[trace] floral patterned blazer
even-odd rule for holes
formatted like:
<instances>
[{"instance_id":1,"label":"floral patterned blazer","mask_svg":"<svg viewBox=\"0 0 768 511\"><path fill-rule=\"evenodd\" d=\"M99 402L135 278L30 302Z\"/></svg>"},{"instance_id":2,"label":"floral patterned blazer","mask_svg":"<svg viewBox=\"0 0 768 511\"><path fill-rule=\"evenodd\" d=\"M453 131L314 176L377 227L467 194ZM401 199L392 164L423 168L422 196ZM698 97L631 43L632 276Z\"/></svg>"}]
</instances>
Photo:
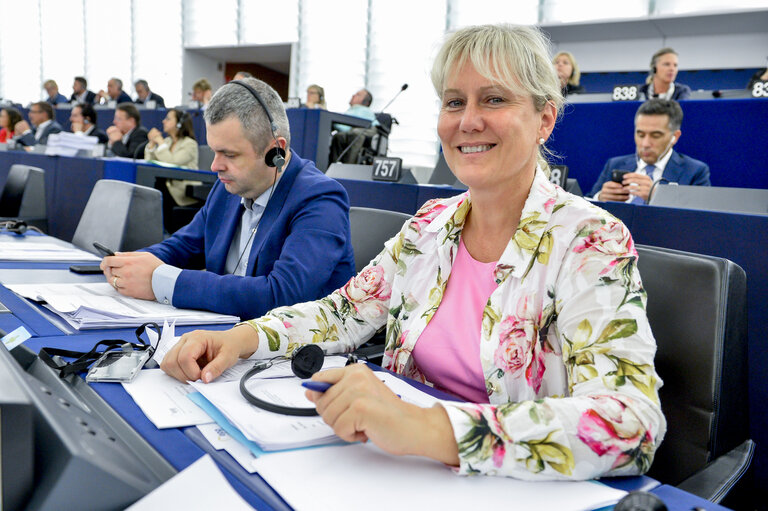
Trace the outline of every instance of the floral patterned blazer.
<instances>
[{"instance_id":1,"label":"floral patterned blazer","mask_svg":"<svg viewBox=\"0 0 768 511\"><path fill-rule=\"evenodd\" d=\"M637 255L630 233L619 219L550 183L538 170L518 227L497 264L495 274L498 285L484 308L480 353L489 404L443 403L452 424L460 456L459 472L512 476L521 479L587 479L607 475L628 475L646 472L667 428L657 395L661 382L654 368L655 342L645 312L646 298L636 265ZM328 353L351 351L386 324L387 336L383 367L412 378L424 380L410 353L439 305L457 252L464 221L471 206L469 192L459 196L427 202L362 272L329 296L318 301L274 309L267 316L247 322L261 335L259 348L252 358L265 358L292 351L298 344L317 343Z\"/></svg>"}]
</instances>

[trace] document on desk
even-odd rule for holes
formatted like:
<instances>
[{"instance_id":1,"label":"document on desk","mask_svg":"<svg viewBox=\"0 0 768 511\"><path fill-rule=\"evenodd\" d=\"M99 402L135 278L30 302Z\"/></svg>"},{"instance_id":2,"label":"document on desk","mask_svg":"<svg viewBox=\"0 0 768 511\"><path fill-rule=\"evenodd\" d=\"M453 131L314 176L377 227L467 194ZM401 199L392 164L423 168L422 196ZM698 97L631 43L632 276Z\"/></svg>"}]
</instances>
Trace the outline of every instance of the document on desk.
<instances>
[{"instance_id":1,"label":"document on desk","mask_svg":"<svg viewBox=\"0 0 768 511\"><path fill-rule=\"evenodd\" d=\"M129 511L185 510L205 510L222 509L230 511L252 511L252 507L233 489L210 456L206 454L195 462L128 508Z\"/></svg>"},{"instance_id":2,"label":"document on desk","mask_svg":"<svg viewBox=\"0 0 768 511\"><path fill-rule=\"evenodd\" d=\"M0 240L0 260L15 261L100 261L101 258L89 252L72 247L63 246L58 244L44 242L38 243L27 243L16 241L12 241Z\"/></svg>"},{"instance_id":3,"label":"document on desk","mask_svg":"<svg viewBox=\"0 0 768 511\"><path fill-rule=\"evenodd\" d=\"M45 306L64 319L74 328L79 330L103 328L118 328L138 326L146 322L176 321L176 325L219 324L236 323L239 317L203 311L177 308L153 301L137 299L123 296L106 282L95 283L18 284L9 284L5 286L20 295L32 300L48 302Z\"/></svg>"},{"instance_id":4,"label":"document on desk","mask_svg":"<svg viewBox=\"0 0 768 511\"><path fill-rule=\"evenodd\" d=\"M442 463L419 457L390 455L369 442L365 444L354 444L278 453L256 459L252 462L259 475L269 483L291 507L298 511L308 511L364 508L368 510L390 510L393 506L393 498L381 498L389 494L396 496L396 500L410 509L478 509L582 511L594 509L614 504L627 493L595 482L530 482L504 477L486 476L466 477L458 476Z\"/></svg>"}]
</instances>

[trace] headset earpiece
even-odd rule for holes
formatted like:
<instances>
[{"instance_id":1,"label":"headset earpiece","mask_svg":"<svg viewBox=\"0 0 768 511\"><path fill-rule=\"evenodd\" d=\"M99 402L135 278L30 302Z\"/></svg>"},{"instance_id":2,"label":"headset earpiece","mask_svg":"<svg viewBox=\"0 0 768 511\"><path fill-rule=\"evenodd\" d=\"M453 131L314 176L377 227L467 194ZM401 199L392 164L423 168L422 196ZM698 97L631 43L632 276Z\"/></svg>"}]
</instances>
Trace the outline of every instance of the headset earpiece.
<instances>
[{"instance_id":1,"label":"headset earpiece","mask_svg":"<svg viewBox=\"0 0 768 511\"><path fill-rule=\"evenodd\" d=\"M9 232L14 233L19 235L23 235L28 229L28 225L25 221L21 220L16 220L10 221L6 224L6 230Z\"/></svg>"},{"instance_id":2,"label":"headset earpiece","mask_svg":"<svg viewBox=\"0 0 768 511\"><path fill-rule=\"evenodd\" d=\"M291 361L291 368L294 374L301 379L306 379L310 377L321 369L325 355L321 348L314 344L307 344L297 349L293 355Z\"/></svg>"},{"instance_id":3,"label":"headset earpiece","mask_svg":"<svg viewBox=\"0 0 768 511\"><path fill-rule=\"evenodd\" d=\"M265 156L265 162L268 167L272 167L274 168L278 167L282 169L285 164L285 160L286 152L282 147L276 146L268 151Z\"/></svg>"}]
</instances>

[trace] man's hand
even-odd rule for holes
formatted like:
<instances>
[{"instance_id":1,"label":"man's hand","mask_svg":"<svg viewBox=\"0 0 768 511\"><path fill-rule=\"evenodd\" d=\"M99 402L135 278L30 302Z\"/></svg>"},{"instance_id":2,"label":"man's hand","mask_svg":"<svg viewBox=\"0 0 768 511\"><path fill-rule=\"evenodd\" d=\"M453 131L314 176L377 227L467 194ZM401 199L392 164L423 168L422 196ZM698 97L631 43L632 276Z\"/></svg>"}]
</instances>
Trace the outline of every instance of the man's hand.
<instances>
[{"instance_id":1,"label":"man's hand","mask_svg":"<svg viewBox=\"0 0 768 511\"><path fill-rule=\"evenodd\" d=\"M623 185L632 195L640 197L646 202L648 201L649 192L653 184L652 178L644 174L634 172L625 174L623 180Z\"/></svg>"},{"instance_id":2,"label":"man's hand","mask_svg":"<svg viewBox=\"0 0 768 511\"><path fill-rule=\"evenodd\" d=\"M114 143L122 140L123 135L121 131L115 126L110 126L106 131L108 138L110 143Z\"/></svg>"},{"instance_id":3,"label":"man's hand","mask_svg":"<svg viewBox=\"0 0 768 511\"><path fill-rule=\"evenodd\" d=\"M14 135L21 135L27 131L31 130L30 125L25 120L21 120L15 124L13 132L14 132Z\"/></svg>"},{"instance_id":4,"label":"man's hand","mask_svg":"<svg viewBox=\"0 0 768 511\"><path fill-rule=\"evenodd\" d=\"M601 190L597 198L601 201L610 201L625 202L629 197L629 192L624 185L611 181L606 181L603 185Z\"/></svg>"},{"instance_id":5,"label":"man's hand","mask_svg":"<svg viewBox=\"0 0 768 511\"><path fill-rule=\"evenodd\" d=\"M103 259L100 265L109 283L121 294L126 296L148 300L156 300L152 288L152 274L156 268L163 264L161 260L149 252L122 252L112 256L108 256Z\"/></svg>"},{"instance_id":6,"label":"man's hand","mask_svg":"<svg viewBox=\"0 0 768 511\"><path fill-rule=\"evenodd\" d=\"M209 383L219 376L227 369L235 364L239 358L248 358L258 347L258 333L248 325L240 325L226 331L212 331L198 330L184 334L179 341L164 357L160 367L167 374L183 382L202 379L205 383Z\"/></svg>"}]
</instances>

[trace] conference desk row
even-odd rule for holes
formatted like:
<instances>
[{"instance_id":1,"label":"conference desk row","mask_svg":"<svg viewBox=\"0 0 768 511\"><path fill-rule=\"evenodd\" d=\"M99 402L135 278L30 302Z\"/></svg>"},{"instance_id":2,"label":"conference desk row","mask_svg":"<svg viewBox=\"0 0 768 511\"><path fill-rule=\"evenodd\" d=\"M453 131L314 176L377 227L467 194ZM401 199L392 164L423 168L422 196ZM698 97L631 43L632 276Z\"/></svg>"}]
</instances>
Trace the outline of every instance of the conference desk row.
<instances>
[{"instance_id":1,"label":"conference desk row","mask_svg":"<svg viewBox=\"0 0 768 511\"><path fill-rule=\"evenodd\" d=\"M207 452L213 455L230 484L246 501L257 509L291 509L284 500L262 479L256 474L249 474L223 452L216 452L208 445L199 445L194 427L157 430L120 384L94 383L90 387L138 433L177 471L183 470ZM25 342L25 346L35 352L44 347L52 347L83 351L89 350L97 341L106 338L134 339L134 329L122 329L67 333L51 322L47 313L42 313L40 307L27 302L4 287L0 285L0 301L10 309L12 314L0 315L0 329L11 331L22 325L34 336ZM668 485L660 485L651 491L664 500L669 510L687 511L694 508L713 510L719 510L723 508ZM0 277L7 279L10 274L17 283L29 270L48 270L52 276L55 272L67 272L68 263L44 263L0 262ZM631 477L606 480L609 485L630 491L648 484L649 477ZM100 280L100 276L76 276L66 273L61 279L68 281L81 278L85 281ZM433 392L425 386L414 382L420 389ZM188 331L194 327L179 328L178 332ZM228 327L220 325L206 328L222 329ZM5 236L16 236L0 232L0 239Z\"/></svg>"}]
</instances>

